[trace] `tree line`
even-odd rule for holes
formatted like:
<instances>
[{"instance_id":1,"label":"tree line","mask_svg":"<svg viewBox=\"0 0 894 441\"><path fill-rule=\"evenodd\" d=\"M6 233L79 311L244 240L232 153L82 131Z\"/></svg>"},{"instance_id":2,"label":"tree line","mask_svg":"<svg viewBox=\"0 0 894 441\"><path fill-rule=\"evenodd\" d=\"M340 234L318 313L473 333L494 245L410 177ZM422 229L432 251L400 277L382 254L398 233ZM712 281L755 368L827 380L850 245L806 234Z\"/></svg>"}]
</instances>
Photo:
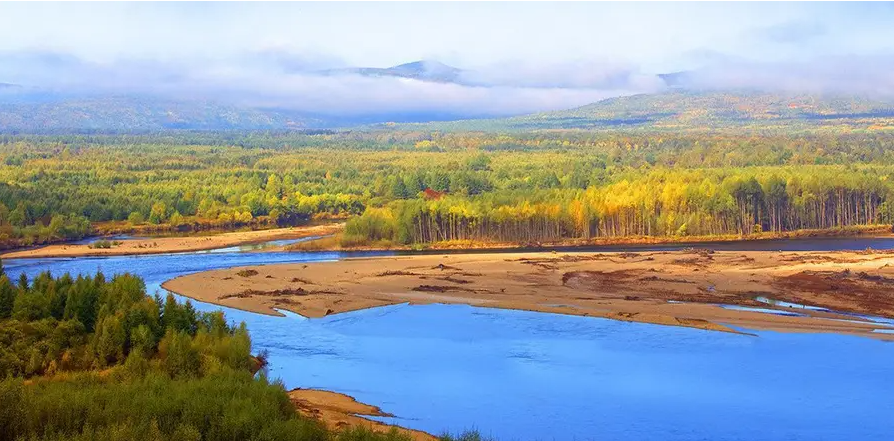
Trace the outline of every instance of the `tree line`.
<instances>
[{"instance_id":1,"label":"tree line","mask_svg":"<svg viewBox=\"0 0 894 441\"><path fill-rule=\"evenodd\" d=\"M765 232L781 232L805 229L826 229L865 225L890 224L894 221L893 187L888 179L892 170L887 167L812 166L808 167L765 167L746 169L651 170L626 174L624 179L601 186L582 188L544 188L532 190L505 190L470 196L449 195L436 199L417 198L395 201L378 208L369 208L362 216L349 220L344 244L359 244L365 241L385 241L402 244L421 244L446 241L465 241L530 243L582 239L646 236L667 237L741 235Z\"/></svg>"},{"instance_id":2,"label":"tree line","mask_svg":"<svg viewBox=\"0 0 894 441\"><path fill-rule=\"evenodd\" d=\"M197 441L203 440L390 441L407 441L409 437L398 432L375 433L363 428L329 431L319 422L298 415L281 382L268 380L262 371L256 375L264 356L251 356L251 341L245 325L230 325L222 312L198 313L189 302L180 305L170 294L164 299L147 296L143 280L129 274L55 277L44 272L32 280L22 275L12 281L5 273L0 280L0 441L26 440ZM474 433L458 438L471 441L478 439Z\"/></svg>"},{"instance_id":3,"label":"tree line","mask_svg":"<svg viewBox=\"0 0 894 441\"><path fill-rule=\"evenodd\" d=\"M393 234L388 241L418 243L465 238L524 240L632 235L744 234L755 230L780 231L886 222L894 135L883 132L750 135L718 134L611 134L582 132L490 133L452 133L375 130L308 134L284 133L180 133L121 135L0 136L0 245L8 247L68 240L106 231L151 231L252 228L295 225L318 219L347 219L368 211L367 223L383 210L391 212ZM426 198L426 189L447 194L437 202ZM354 237L367 236L356 220Z\"/></svg>"}]
</instances>

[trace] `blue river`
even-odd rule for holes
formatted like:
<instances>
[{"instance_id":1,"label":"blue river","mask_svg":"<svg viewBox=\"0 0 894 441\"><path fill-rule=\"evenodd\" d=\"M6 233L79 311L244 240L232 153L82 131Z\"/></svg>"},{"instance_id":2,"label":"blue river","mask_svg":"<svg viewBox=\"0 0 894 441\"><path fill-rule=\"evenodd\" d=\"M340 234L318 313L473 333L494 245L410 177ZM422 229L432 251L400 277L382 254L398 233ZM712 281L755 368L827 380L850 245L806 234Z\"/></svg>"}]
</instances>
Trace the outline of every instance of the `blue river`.
<instances>
[{"instance_id":1,"label":"blue river","mask_svg":"<svg viewBox=\"0 0 894 441\"><path fill-rule=\"evenodd\" d=\"M298 316L272 317L224 308L230 320L247 322L256 350L267 349L270 355L269 375L282 379L287 387L321 388L344 393L398 416L380 420L437 434L473 429L499 440L751 440L894 440L894 344L868 338L841 335L758 332L751 336L583 317L449 305L410 306L396 305L313 319ZM145 278L150 294L161 290L160 283L183 274L242 265L338 260L349 253L256 252L264 245L191 253L124 257L25 259L4 260L4 267L13 277L24 271L30 278L42 271L77 274L130 272ZM826 239L725 244L717 249L890 249L894 241L883 239ZM219 306L195 303L199 310L217 310ZM678 246L635 247L636 250L666 249Z\"/></svg>"}]
</instances>

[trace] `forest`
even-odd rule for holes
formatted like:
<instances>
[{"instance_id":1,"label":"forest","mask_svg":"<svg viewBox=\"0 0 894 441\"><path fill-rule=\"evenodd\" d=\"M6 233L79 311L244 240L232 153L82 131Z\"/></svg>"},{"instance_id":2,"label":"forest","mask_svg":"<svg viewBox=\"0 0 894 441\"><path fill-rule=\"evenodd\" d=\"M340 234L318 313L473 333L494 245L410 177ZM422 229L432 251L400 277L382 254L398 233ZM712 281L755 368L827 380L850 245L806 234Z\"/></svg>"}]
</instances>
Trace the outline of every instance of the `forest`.
<instances>
[{"instance_id":1,"label":"forest","mask_svg":"<svg viewBox=\"0 0 894 441\"><path fill-rule=\"evenodd\" d=\"M153 232L275 227L336 219L350 219L342 241L344 245L369 243L418 244L463 240L528 244L609 237L672 237L734 235L894 223L894 203L890 199L894 174L893 133L869 132L746 135L727 133L675 134L641 132L617 134L564 131L513 134L370 130L336 132L170 132L124 135L0 135L0 241L6 247L54 242L109 232Z\"/></svg>"},{"instance_id":2,"label":"forest","mask_svg":"<svg viewBox=\"0 0 894 441\"><path fill-rule=\"evenodd\" d=\"M180 305L169 293L166 299L148 296L142 279L125 273L107 279L104 275L54 277L46 272L30 280L23 274L14 281L3 273L0 279L0 440L97 440L196 441L201 440L402 441L410 438L398 432L375 433L361 427L329 432L320 422L299 415L281 383L268 381L263 371L255 375L265 362L265 355L252 356L250 336L244 324L230 325L222 312L198 313L189 302ZM456 438L446 435L442 439L476 440L478 435L471 432Z\"/></svg>"}]
</instances>

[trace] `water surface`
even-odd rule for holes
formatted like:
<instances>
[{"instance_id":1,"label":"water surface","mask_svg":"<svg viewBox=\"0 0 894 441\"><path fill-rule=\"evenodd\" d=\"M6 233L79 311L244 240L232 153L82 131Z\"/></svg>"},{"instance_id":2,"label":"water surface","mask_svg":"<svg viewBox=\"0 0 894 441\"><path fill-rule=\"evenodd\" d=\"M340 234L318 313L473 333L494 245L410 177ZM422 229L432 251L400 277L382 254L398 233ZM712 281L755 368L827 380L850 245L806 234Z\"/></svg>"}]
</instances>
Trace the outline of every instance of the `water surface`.
<instances>
[{"instance_id":1,"label":"water surface","mask_svg":"<svg viewBox=\"0 0 894 441\"><path fill-rule=\"evenodd\" d=\"M230 319L248 323L256 349L270 350L270 375L282 378L288 387L315 387L343 392L400 416L386 421L436 433L474 427L501 440L844 440L891 440L894 410L894 345L875 339L840 335L755 332L756 337L693 329L552 314L477 308L459 305L395 306L309 319L298 316L272 317L224 308ZM214 252L134 256L5 260L3 265L11 276L23 271L31 277L42 271L90 274L100 269L108 275L127 271L144 277L150 293L160 289L160 283L177 276L205 270L244 265L333 260L347 256L343 253L252 252L236 247ZM868 242L864 239L822 240L826 249L890 248L894 241ZM803 241L776 242L773 249L802 249ZM217 310L218 306L196 303L199 310Z\"/></svg>"}]
</instances>

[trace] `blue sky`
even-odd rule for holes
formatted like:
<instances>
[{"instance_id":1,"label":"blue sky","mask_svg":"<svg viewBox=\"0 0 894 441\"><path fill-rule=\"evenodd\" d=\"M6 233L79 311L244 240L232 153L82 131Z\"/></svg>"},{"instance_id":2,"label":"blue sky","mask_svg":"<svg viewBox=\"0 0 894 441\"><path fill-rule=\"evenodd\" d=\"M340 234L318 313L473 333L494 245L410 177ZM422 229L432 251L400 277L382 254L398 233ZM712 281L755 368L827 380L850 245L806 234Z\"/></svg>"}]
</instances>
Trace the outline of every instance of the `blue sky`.
<instances>
[{"instance_id":1,"label":"blue sky","mask_svg":"<svg viewBox=\"0 0 894 441\"><path fill-rule=\"evenodd\" d=\"M522 59L545 63L584 59L597 59L634 63L649 69L686 68L693 54L713 53L759 60L795 56L860 53L894 50L891 27L894 22L894 6L881 3L467 3L332 3L0 3L0 50L49 50L66 52L100 62L121 58L175 58L199 56L229 57L244 52L273 48L335 59L354 65L385 66L422 58L433 58L473 67L501 61Z\"/></svg>"},{"instance_id":2,"label":"blue sky","mask_svg":"<svg viewBox=\"0 0 894 441\"><path fill-rule=\"evenodd\" d=\"M654 74L679 70L706 69L705 82L719 85L752 81L798 85L807 74L806 85L813 88L842 87L853 79L841 71L859 70L858 80L884 90L894 85L887 75L894 51L894 6L882 3L327 3L0 3L0 55L6 55L6 68L0 68L0 82L85 84L90 76L105 78L109 84L126 87L129 80L175 90L191 80L225 87L228 81L240 81L245 95L277 102L276 93L243 85L263 81L299 89L296 96L318 87L320 79L296 78L293 72L284 72L283 64L305 71L338 66L388 66L421 59L433 59L478 72L513 97L506 106L517 106L525 100L525 110L568 106L604 96L655 89ZM442 90L434 95L470 94L493 101L495 91ZM625 84L606 86L606 77L618 78L619 73L627 79ZM360 83L325 86L343 89L368 86ZM412 86L398 95L414 96L422 86ZM377 105L373 95L364 105Z\"/></svg>"}]
</instances>

